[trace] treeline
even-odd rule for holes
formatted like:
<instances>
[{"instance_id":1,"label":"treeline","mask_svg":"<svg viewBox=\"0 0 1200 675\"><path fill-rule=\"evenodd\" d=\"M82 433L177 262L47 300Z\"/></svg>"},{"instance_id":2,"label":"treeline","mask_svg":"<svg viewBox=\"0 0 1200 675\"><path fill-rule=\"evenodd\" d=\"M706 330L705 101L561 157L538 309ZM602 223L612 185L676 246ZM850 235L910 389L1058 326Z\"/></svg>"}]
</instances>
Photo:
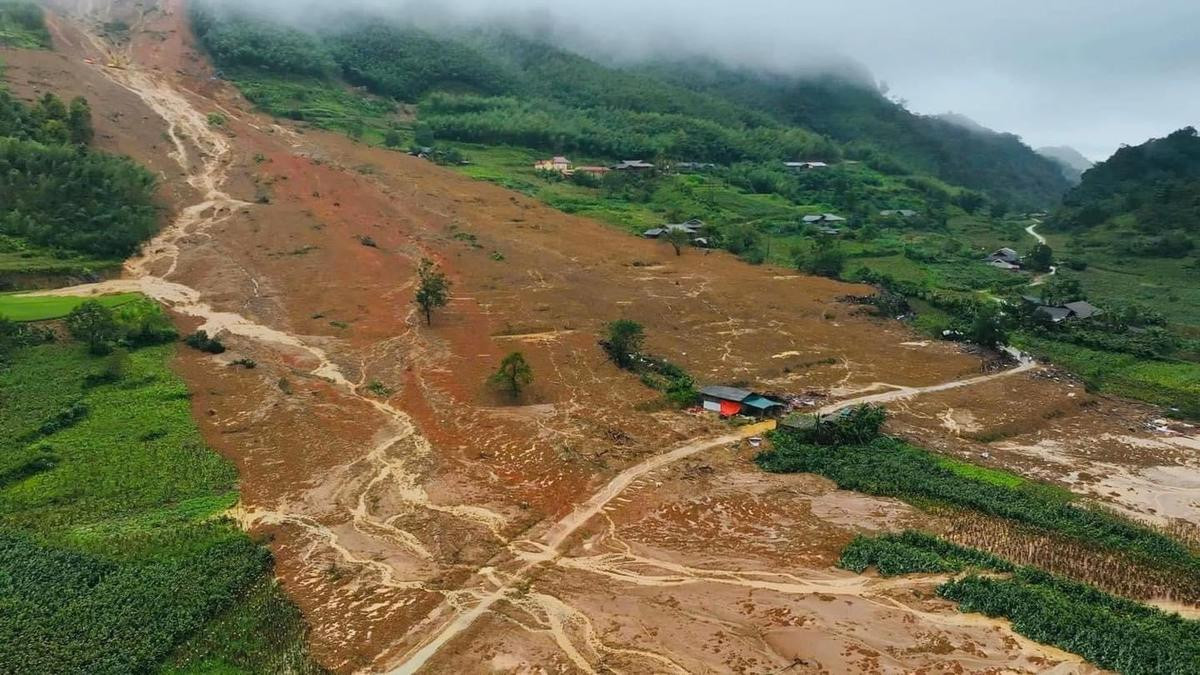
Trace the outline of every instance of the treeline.
<instances>
[{"instance_id":1,"label":"treeline","mask_svg":"<svg viewBox=\"0 0 1200 675\"><path fill-rule=\"evenodd\" d=\"M99 257L119 258L127 256L156 231L158 211L154 203L155 177L128 159L91 151L88 147L94 136L90 109L85 99L77 98L68 105L49 93L29 108L0 89L0 202L5 206L0 216L0 233L15 236L48 248L64 249Z\"/></svg>"},{"instance_id":2,"label":"treeline","mask_svg":"<svg viewBox=\"0 0 1200 675\"><path fill-rule=\"evenodd\" d=\"M1150 257L1182 257L1192 252L1196 245L1193 238L1200 233L1200 153L1200 139L1195 128L1187 127L1160 139L1154 139L1138 146L1120 148L1110 159L1097 165L1084 174L1083 181L1065 196L1061 207L1052 215L1050 226L1067 231L1084 231L1115 221L1132 224L1129 236L1114 240L1111 245L1121 252Z\"/></svg>"},{"instance_id":3,"label":"treeline","mask_svg":"<svg viewBox=\"0 0 1200 675\"><path fill-rule=\"evenodd\" d=\"M1056 203L1069 186L1055 163L1037 154L1013 135L968 129L936 117L916 115L890 99L876 87L869 74L852 72L820 77L777 76L737 69L709 61L659 64L646 68L670 83L719 96L763 112L784 123L799 125L844 144L847 157L864 161L885 173L926 173L952 184L986 192L993 201L1028 210Z\"/></svg>"},{"instance_id":4,"label":"treeline","mask_svg":"<svg viewBox=\"0 0 1200 675\"><path fill-rule=\"evenodd\" d=\"M420 106L420 116L438 138L493 144L508 144L539 148L554 152L579 153L605 157L676 158L725 164L749 160L779 160L799 156L833 159L839 155L836 146L824 139L797 128L766 127L750 128L724 126L714 121L676 113L638 112L613 108L576 108L553 100L505 97L440 94L432 94Z\"/></svg>"}]
</instances>

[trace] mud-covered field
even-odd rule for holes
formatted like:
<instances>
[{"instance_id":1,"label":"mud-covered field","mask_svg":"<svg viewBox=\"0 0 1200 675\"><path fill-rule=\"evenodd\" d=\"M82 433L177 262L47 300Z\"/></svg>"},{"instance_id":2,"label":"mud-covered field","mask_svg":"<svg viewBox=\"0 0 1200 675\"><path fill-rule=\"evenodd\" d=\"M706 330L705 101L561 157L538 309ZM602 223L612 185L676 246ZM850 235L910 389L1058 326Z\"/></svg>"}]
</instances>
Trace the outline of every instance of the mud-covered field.
<instances>
[{"instance_id":1,"label":"mud-covered field","mask_svg":"<svg viewBox=\"0 0 1200 675\"><path fill-rule=\"evenodd\" d=\"M772 476L756 470L744 432L694 414L661 410L654 392L610 364L596 344L605 322L626 317L646 325L649 351L678 363L703 383L742 382L819 401L881 400L895 411L891 429L945 452L1052 480L1149 518L1197 517L1196 441L1154 427L1152 411L1087 394L1082 387L1033 367L981 378L982 362L949 344L920 341L901 324L867 318L836 298L868 289L740 262L724 253L672 250L545 207L519 194L470 180L421 160L261 117L211 72L190 41L183 2L62 2L53 22L56 52L4 52L8 81L19 95L84 93L95 111L100 146L131 155L161 174L173 222L116 281L68 291L140 290L170 305L182 327L220 333L232 351L216 358L185 350L177 360L207 440L241 469L242 502L234 515L273 549L283 584L313 627L314 654L334 671L461 672L1087 672L1078 658L1022 639L1001 622L959 612L932 592L940 578L874 579L834 569L837 553L856 533L927 524L930 517L899 502L844 492L816 476ZM416 264L425 256L438 262L453 283L451 304L427 328L412 302ZM536 380L519 406L484 385L502 356L523 350ZM94 36L98 23L115 17L132 25L130 43L114 44ZM258 362L254 371L226 366L242 356ZM212 111L227 117L224 127L208 124Z\"/></svg>"}]
</instances>

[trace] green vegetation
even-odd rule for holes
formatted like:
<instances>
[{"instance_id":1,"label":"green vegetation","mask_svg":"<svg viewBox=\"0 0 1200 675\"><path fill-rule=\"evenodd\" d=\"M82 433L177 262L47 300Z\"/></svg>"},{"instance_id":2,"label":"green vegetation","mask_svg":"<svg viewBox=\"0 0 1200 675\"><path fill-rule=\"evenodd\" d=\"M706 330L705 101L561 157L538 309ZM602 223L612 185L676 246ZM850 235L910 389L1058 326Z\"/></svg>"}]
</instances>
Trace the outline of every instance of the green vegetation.
<instances>
[{"instance_id":1,"label":"green vegetation","mask_svg":"<svg viewBox=\"0 0 1200 675\"><path fill-rule=\"evenodd\" d=\"M617 366L624 369L632 369L635 364L644 344L645 336L644 328L640 323L626 319L621 319L609 323L607 329L607 337L601 342L601 346Z\"/></svg>"},{"instance_id":2,"label":"green vegetation","mask_svg":"<svg viewBox=\"0 0 1200 675\"><path fill-rule=\"evenodd\" d=\"M29 109L0 88L0 200L6 207L0 218L0 233L41 247L60 249L98 258L122 258L130 254L156 231L158 212L154 204L155 176L127 159L87 150L94 134L90 109L85 99L77 98L67 105L49 92Z\"/></svg>"},{"instance_id":3,"label":"green vegetation","mask_svg":"<svg viewBox=\"0 0 1200 675\"><path fill-rule=\"evenodd\" d=\"M419 283L414 299L426 319L427 325L432 325L432 311L446 306L449 302L449 291L451 283L446 276L437 266L434 262L428 259L422 259L418 268Z\"/></svg>"},{"instance_id":4,"label":"green vegetation","mask_svg":"<svg viewBox=\"0 0 1200 675\"><path fill-rule=\"evenodd\" d=\"M680 409L693 405L698 401L694 378L671 361L642 352L645 336L644 327L638 322L626 319L621 319L608 323L606 336L598 343L617 367L639 374L644 385L663 393L667 404Z\"/></svg>"},{"instance_id":5,"label":"green vegetation","mask_svg":"<svg viewBox=\"0 0 1200 675\"><path fill-rule=\"evenodd\" d=\"M0 47L8 47L28 49L38 49L49 48L52 43L44 22L42 9L32 0L0 0Z\"/></svg>"},{"instance_id":6,"label":"green vegetation","mask_svg":"<svg viewBox=\"0 0 1200 675\"><path fill-rule=\"evenodd\" d=\"M876 537L857 536L843 551L837 566L859 573L873 566L882 576L892 576L916 573L955 573L970 569L975 569L1002 572L1014 571L1014 566L991 554L958 546L931 535L915 531L906 531L898 534L887 534Z\"/></svg>"},{"instance_id":7,"label":"green vegetation","mask_svg":"<svg viewBox=\"0 0 1200 675\"><path fill-rule=\"evenodd\" d=\"M6 317L14 321L25 322L43 321L64 318L74 309L90 299L85 297L51 296L35 296L16 294L0 294L0 317ZM105 307L114 308L134 301L141 296L131 293L98 296L92 299Z\"/></svg>"},{"instance_id":8,"label":"green vegetation","mask_svg":"<svg viewBox=\"0 0 1200 675\"><path fill-rule=\"evenodd\" d=\"M1127 556L1146 565L1176 571L1191 576L1200 575L1200 560L1181 544L1164 535L1108 511L1077 505L1073 494L1051 486L1033 482L1000 471L977 468L944 459L932 453L899 440L884 436L859 440L831 438L829 445L818 444L812 435L780 431L771 436L773 448L755 459L764 470L779 473L807 472L825 475L842 488L924 504L939 504L968 509L1023 524Z\"/></svg>"},{"instance_id":9,"label":"green vegetation","mask_svg":"<svg viewBox=\"0 0 1200 675\"><path fill-rule=\"evenodd\" d=\"M869 76L852 68L834 78L772 76L701 61L608 66L544 43L494 30L426 32L377 17L329 11L315 33L301 33L250 15L228 0L209 0L192 5L198 34L224 72L260 107L273 114L344 132L365 143L418 149L431 160L527 194L565 212L593 217L634 232L695 217L707 222L707 241L753 264L772 262L815 274L878 285L904 302L916 328L938 338L966 340L992 347L1011 342L1039 346L1038 354L1079 355L1079 347L1119 365L1094 378L1080 358L1064 358L1058 363L1086 377L1095 389L1163 404L1183 415L1200 415L1200 401L1189 377L1199 356L1195 327L1200 324L1200 287L1190 281L1196 267L1186 258L1136 258L1129 266L1097 231L1132 231L1128 213L1116 211L1104 227L1053 236L1052 246L1035 245L1024 229L1037 221L1013 212L1049 208L1068 187L1058 164L1031 151L1015 137L958 121L912 114L880 92ZM1031 274L1002 271L983 263L984 256L1002 246L1025 252L1028 272L1071 271L1083 285L1067 301L1090 299L1110 316L1127 306L1153 305L1170 323L1152 326L1093 321L1050 325L1022 312L1020 296L1034 291ZM1146 165L1187 165L1193 153L1186 129L1139 153L1126 152L1128 167L1099 188L1099 193L1119 193ZM609 164L635 156L655 162L657 170L638 175L537 172L532 164L550 153L570 154L577 166ZM1159 170L1152 177L1176 206L1146 216L1178 224L1188 214L1188 172ZM1137 235L1181 250L1187 249L1175 227ZM848 219L832 231L801 220L816 213L836 213ZM1185 384L1161 390L1163 371L1180 367ZM825 167L807 170L784 167L783 160L828 161ZM1145 196L1120 202L1122 207L1135 202L1148 214ZM1085 203L1091 189L1086 183L1073 192Z\"/></svg>"},{"instance_id":10,"label":"green vegetation","mask_svg":"<svg viewBox=\"0 0 1200 675\"><path fill-rule=\"evenodd\" d=\"M1189 256L1195 248L1196 217L1200 210L1200 139L1195 128L1187 127L1160 139L1153 139L1141 145L1121 148L1112 157L1089 170L1080 184L1067 193L1050 222L1053 229L1078 233L1087 238L1102 239L1112 248L1126 255L1138 257L1176 258Z\"/></svg>"},{"instance_id":11,"label":"green vegetation","mask_svg":"<svg viewBox=\"0 0 1200 675\"><path fill-rule=\"evenodd\" d=\"M514 399L519 397L523 389L532 383L534 373L521 352L512 352L503 359L497 371L489 377L489 383L501 388L510 394Z\"/></svg>"},{"instance_id":12,"label":"green vegetation","mask_svg":"<svg viewBox=\"0 0 1200 675\"><path fill-rule=\"evenodd\" d=\"M180 669L214 668L223 672L314 671L302 649L303 625L293 608L290 612L270 578L270 555L220 514L237 502L234 466L205 447L191 418L188 390L167 366L174 348L168 345L116 350L104 358L93 357L81 344L59 343L18 347L0 370L0 565L0 663L17 672L147 672L172 663ZM118 307L113 314L139 306L144 316L157 307L143 298Z\"/></svg>"},{"instance_id":13,"label":"green vegetation","mask_svg":"<svg viewBox=\"0 0 1200 675\"><path fill-rule=\"evenodd\" d=\"M1102 592L1087 585L1057 577L1031 567L1018 568L987 553L961 547L923 533L907 532L900 534L856 538L843 553L840 565L857 573L874 566L884 576L917 573L959 573L969 569L991 573L986 575L974 573L948 581L937 590L943 597L958 602L961 610L1010 620L1015 631L1031 639L1073 652L1104 668L1132 674L1189 673L1200 670L1200 622L1185 619L1148 606Z\"/></svg>"}]
</instances>

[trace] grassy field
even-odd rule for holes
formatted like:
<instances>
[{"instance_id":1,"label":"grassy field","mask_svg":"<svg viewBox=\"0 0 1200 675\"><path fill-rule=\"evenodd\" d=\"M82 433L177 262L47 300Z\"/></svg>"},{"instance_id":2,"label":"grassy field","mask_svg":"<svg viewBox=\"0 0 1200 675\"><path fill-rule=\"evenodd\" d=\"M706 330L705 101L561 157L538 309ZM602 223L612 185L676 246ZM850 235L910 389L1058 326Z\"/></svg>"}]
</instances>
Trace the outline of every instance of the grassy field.
<instances>
[{"instance_id":1,"label":"grassy field","mask_svg":"<svg viewBox=\"0 0 1200 675\"><path fill-rule=\"evenodd\" d=\"M164 345L100 358L89 356L81 344L59 343L19 349L0 373L0 568L0 662L15 672L147 672L172 663L179 672L314 672L302 648L303 625L272 582L270 555L221 514L237 501L234 466L206 447L191 417L188 389L168 367L176 346Z\"/></svg>"},{"instance_id":2,"label":"grassy field","mask_svg":"<svg viewBox=\"0 0 1200 675\"><path fill-rule=\"evenodd\" d=\"M103 305L113 308L132 302L141 296L132 293L103 295L92 298L84 297L31 296L18 293L0 294L0 316L20 322L46 321L65 317L77 306L90 299L94 299Z\"/></svg>"},{"instance_id":3,"label":"grassy field","mask_svg":"<svg viewBox=\"0 0 1200 675\"><path fill-rule=\"evenodd\" d=\"M1129 355L1099 350L1019 333L1012 339L1015 345L1037 356L1057 364L1081 377L1090 388L1104 393L1145 401L1176 410L1184 417L1200 418L1200 364L1191 361L1142 359Z\"/></svg>"}]
</instances>

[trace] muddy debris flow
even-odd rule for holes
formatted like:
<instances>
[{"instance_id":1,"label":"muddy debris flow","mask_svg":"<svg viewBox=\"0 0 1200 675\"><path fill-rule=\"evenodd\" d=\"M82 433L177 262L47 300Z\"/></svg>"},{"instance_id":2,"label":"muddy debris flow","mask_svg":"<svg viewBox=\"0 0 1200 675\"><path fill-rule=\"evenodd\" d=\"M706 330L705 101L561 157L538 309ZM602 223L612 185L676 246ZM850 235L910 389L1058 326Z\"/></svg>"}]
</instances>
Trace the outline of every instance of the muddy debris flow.
<instances>
[{"instance_id":1,"label":"muddy debris flow","mask_svg":"<svg viewBox=\"0 0 1200 675\"><path fill-rule=\"evenodd\" d=\"M703 382L753 381L770 390L803 392L813 411L827 413L855 403L888 404L895 429L951 454L995 456L992 463L1075 487L1087 484L1068 464L1113 465L1130 480L1104 483L1130 511L1153 518L1143 505L1189 513L1174 496L1192 489L1196 469L1182 444L1151 429L1128 430L1120 420L1145 419L1144 410L1115 401L1086 405L1070 382L1039 379L1033 361L981 375L982 360L946 344L919 340L900 324L859 316L836 299L866 288L744 264L724 254L678 257L596 222L556 212L527 198L409 157L314 129L263 118L207 65L188 33L184 2L56 1L51 21L58 56L6 54L14 87L32 96L44 80L88 92L105 144L134 150L161 171L175 218L115 280L44 292L77 295L138 291L163 302L185 326L217 335L260 364L253 372L227 368L221 358L181 350L176 366L188 382L205 439L240 469L242 501L231 515L270 545L282 585L312 626L312 653L335 672L807 672L824 671L1091 672L1077 657L1024 639L1003 622L964 613L936 597L937 575L885 580L835 569L837 554L855 535L920 525L931 517L896 501L845 493L818 478L757 472L746 439L763 431L655 408L655 394L609 364L594 344L606 321L626 315L646 323L650 351L670 355ZM410 299L419 259L438 261L454 284L450 306L425 328ZM519 347L538 376L522 405L499 400L481 385L501 357ZM128 41L115 45L100 35L99 24L116 19L130 25ZM1118 455L1134 445L1144 461L1135 467ZM1098 454L1085 455L1084 440L1100 438ZM229 119L222 127L208 123L215 110ZM980 537L981 527L963 527L962 538ZM469 232L479 250L454 235ZM252 197L269 186L268 204ZM115 53L124 67L105 67Z\"/></svg>"}]
</instances>

